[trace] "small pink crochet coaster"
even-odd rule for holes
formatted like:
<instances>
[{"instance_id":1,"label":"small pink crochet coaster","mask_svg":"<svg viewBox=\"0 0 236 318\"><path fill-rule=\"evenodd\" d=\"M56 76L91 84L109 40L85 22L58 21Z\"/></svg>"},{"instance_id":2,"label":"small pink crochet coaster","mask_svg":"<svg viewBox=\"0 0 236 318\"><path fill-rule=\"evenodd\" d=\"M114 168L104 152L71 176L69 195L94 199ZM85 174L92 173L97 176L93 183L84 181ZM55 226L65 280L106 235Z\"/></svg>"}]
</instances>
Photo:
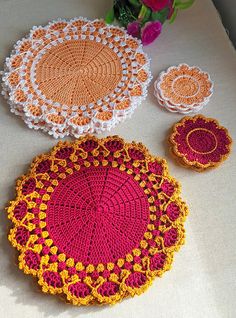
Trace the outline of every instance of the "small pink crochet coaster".
<instances>
[{"instance_id":1,"label":"small pink crochet coaster","mask_svg":"<svg viewBox=\"0 0 236 318\"><path fill-rule=\"evenodd\" d=\"M216 167L224 161L228 157L231 150L232 140L226 128L222 127L215 119L207 118L202 115L197 115L193 117L185 117L178 123L174 125L169 139L171 146L171 153L179 160L181 164L199 171L203 171L208 168L212 167Z\"/></svg>"},{"instance_id":2,"label":"small pink crochet coaster","mask_svg":"<svg viewBox=\"0 0 236 318\"><path fill-rule=\"evenodd\" d=\"M185 233L183 224L189 209L180 197L180 185L169 173L165 160L151 155L141 143L128 143L117 136L100 139L89 136L80 139L73 143L68 142L60 143L47 154L36 157L27 175L22 176L17 183L17 195L8 208L8 215L13 224L9 237L11 244L19 250L19 266L25 273L36 276L43 292L62 295L71 303L75 305L108 304L115 303L128 296L140 295L152 282L155 277L159 277L170 268L174 252L178 250L184 242Z\"/></svg>"}]
</instances>

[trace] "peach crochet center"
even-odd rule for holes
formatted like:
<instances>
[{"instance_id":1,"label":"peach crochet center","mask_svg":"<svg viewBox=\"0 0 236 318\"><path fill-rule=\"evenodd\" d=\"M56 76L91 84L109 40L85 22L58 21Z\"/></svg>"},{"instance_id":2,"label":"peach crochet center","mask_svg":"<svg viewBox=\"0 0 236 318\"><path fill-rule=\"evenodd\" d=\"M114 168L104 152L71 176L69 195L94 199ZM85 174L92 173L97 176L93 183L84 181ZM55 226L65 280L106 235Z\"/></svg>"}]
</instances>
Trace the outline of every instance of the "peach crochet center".
<instances>
[{"instance_id":1,"label":"peach crochet center","mask_svg":"<svg viewBox=\"0 0 236 318\"><path fill-rule=\"evenodd\" d=\"M199 84L195 79L190 77L191 76L182 76L177 78L173 81L172 88L175 93L176 94L181 97L192 97L196 95L199 91Z\"/></svg>"},{"instance_id":2,"label":"peach crochet center","mask_svg":"<svg viewBox=\"0 0 236 318\"><path fill-rule=\"evenodd\" d=\"M35 77L38 88L45 97L55 102L69 106L77 105L78 106L95 102L115 89L120 81L122 76L122 67L119 57L107 46L100 43L96 43L90 40L70 40L49 49L42 57L37 64L35 71Z\"/></svg>"}]
</instances>

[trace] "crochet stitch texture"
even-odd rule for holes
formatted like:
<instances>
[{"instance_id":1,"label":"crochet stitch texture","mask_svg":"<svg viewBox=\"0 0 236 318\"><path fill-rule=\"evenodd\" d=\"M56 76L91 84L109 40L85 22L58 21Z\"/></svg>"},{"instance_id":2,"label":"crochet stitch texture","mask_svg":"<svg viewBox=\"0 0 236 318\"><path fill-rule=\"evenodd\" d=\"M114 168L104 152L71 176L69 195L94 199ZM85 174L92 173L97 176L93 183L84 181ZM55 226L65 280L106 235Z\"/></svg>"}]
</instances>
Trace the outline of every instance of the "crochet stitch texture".
<instances>
[{"instance_id":1,"label":"crochet stitch texture","mask_svg":"<svg viewBox=\"0 0 236 318\"><path fill-rule=\"evenodd\" d=\"M17 42L10 57L6 59L5 70L3 77L3 95L8 99L12 113L20 116L30 128L41 129L57 138L72 135L76 137L86 133L97 133L109 129L132 114L134 110L146 96L148 83L151 79L148 57L144 54L140 41L128 35L124 29L114 26L107 26L103 20L90 21L84 18L75 18L69 21L65 20L54 21L45 26L33 27L28 36Z\"/></svg>"},{"instance_id":2,"label":"crochet stitch texture","mask_svg":"<svg viewBox=\"0 0 236 318\"><path fill-rule=\"evenodd\" d=\"M60 142L48 153L35 158L27 175L22 176L17 182L15 201L10 202L7 215L13 224L8 240L19 250L19 266L25 273L36 276L43 292L62 295L74 305L111 304L129 296L139 295L146 290L156 276L160 276L170 268L174 254L184 242L185 233L183 225L189 209L180 197L180 185L169 173L165 160L151 155L141 143L127 143L117 136L98 139L92 136L86 136L73 143L67 142Z\"/></svg>"},{"instance_id":3,"label":"crochet stitch texture","mask_svg":"<svg viewBox=\"0 0 236 318\"><path fill-rule=\"evenodd\" d=\"M185 114L198 112L209 102L210 98L213 93L213 84L208 73L204 72L198 67L194 66L190 67L189 65L185 64L181 64L177 66L171 66L165 71L161 72L158 78L154 84L154 93L160 105L167 110L171 112L177 112Z\"/></svg>"},{"instance_id":4,"label":"crochet stitch texture","mask_svg":"<svg viewBox=\"0 0 236 318\"><path fill-rule=\"evenodd\" d=\"M219 166L229 155L231 150L232 140L227 129L221 126L220 125L217 120L205 117L202 115L197 115L193 117L187 116L173 126L172 132L169 138L172 153L181 165L192 168L197 171L201 172L208 168Z\"/></svg>"}]
</instances>

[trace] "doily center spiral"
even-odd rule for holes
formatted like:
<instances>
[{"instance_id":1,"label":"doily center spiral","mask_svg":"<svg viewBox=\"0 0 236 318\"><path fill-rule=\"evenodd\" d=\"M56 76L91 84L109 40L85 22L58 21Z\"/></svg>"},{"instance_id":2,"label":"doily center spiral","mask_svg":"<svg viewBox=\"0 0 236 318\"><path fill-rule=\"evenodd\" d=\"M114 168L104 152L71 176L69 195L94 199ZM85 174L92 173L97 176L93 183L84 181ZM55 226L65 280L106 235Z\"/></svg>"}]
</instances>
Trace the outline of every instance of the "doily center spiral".
<instances>
[{"instance_id":1,"label":"doily center spiral","mask_svg":"<svg viewBox=\"0 0 236 318\"><path fill-rule=\"evenodd\" d=\"M177 78L176 78L173 83L173 89L176 95L183 97L192 97L196 95L198 93L199 89L199 85L197 81L193 78L189 76L181 76Z\"/></svg>"},{"instance_id":2,"label":"doily center spiral","mask_svg":"<svg viewBox=\"0 0 236 318\"><path fill-rule=\"evenodd\" d=\"M198 153L201 154L209 154L213 152L217 147L217 141L215 135L210 131L204 128L197 128L190 131L187 136L187 141L188 145L193 151Z\"/></svg>"},{"instance_id":3,"label":"doily center spiral","mask_svg":"<svg viewBox=\"0 0 236 318\"><path fill-rule=\"evenodd\" d=\"M35 85L42 95L54 103L59 103L63 105L71 106L75 105L79 106L92 103L112 92L116 87L120 81L122 76L122 68L120 58L109 47L97 42L89 40L69 40L45 50L43 54L39 59L35 68ZM108 83L107 78L111 79Z\"/></svg>"},{"instance_id":4,"label":"doily center spiral","mask_svg":"<svg viewBox=\"0 0 236 318\"><path fill-rule=\"evenodd\" d=\"M89 167L76 172L60 182L54 191L48 204L46 221L49 234L54 243L60 251L73 258L86 264L93 264L113 262L131 252L133 248L137 247L145 232L149 221L149 204L146 196L143 190L133 177L122 171L116 168L108 167Z\"/></svg>"}]
</instances>

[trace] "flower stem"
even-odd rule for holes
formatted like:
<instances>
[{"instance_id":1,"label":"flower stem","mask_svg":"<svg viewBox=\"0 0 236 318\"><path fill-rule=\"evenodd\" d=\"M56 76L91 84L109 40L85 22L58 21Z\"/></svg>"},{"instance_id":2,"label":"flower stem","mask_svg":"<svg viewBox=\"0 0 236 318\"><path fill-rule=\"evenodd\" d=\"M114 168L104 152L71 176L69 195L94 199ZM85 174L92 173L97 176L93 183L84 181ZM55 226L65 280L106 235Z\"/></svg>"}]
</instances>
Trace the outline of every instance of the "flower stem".
<instances>
[{"instance_id":1,"label":"flower stem","mask_svg":"<svg viewBox=\"0 0 236 318\"><path fill-rule=\"evenodd\" d=\"M141 22L142 21L146 14L148 10L148 8L144 5L143 4L139 13L138 18Z\"/></svg>"}]
</instances>

